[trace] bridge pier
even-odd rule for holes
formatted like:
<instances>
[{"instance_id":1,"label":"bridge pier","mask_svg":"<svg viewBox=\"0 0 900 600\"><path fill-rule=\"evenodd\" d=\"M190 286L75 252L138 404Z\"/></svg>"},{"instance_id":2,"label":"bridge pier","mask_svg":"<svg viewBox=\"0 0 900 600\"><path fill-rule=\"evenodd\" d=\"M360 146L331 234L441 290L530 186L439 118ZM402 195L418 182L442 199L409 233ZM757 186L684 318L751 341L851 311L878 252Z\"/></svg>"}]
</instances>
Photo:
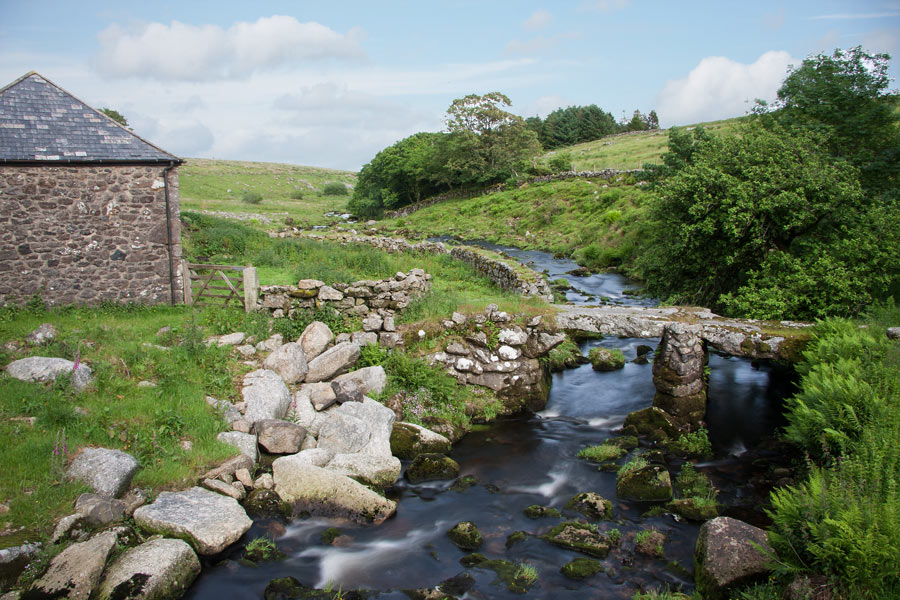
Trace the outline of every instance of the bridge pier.
<instances>
[{"instance_id":1,"label":"bridge pier","mask_svg":"<svg viewBox=\"0 0 900 600\"><path fill-rule=\"evenodd\" d=\"M703 328L699 325L674 322L663 326L662 338L657 350L652 370L653 380L656 390L653 405L670 415L680 427L692 431L702 426L705 417L707 401L707 379L704 372L708 361L708 355L703 337Z\"/></svg>"}]
</instances>

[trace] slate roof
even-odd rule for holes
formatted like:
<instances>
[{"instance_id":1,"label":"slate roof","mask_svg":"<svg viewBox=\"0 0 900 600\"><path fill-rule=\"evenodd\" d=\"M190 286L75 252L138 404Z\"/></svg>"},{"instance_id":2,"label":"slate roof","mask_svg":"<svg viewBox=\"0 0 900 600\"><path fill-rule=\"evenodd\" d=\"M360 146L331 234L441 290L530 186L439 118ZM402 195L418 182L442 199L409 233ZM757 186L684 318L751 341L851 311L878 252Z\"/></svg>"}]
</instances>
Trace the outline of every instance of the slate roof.
<instances>
[{"instance_id":1,"label":"slate roof","mask_svg":"<svg viewBox=\"0 0 900 600\"><path fill-rule=\"evenodd\" d=\"M179 158L155 146L73 96L37 73L32 71L0 90L0 163L159 163L182 162Z\"/></svg>"}]
</instances>

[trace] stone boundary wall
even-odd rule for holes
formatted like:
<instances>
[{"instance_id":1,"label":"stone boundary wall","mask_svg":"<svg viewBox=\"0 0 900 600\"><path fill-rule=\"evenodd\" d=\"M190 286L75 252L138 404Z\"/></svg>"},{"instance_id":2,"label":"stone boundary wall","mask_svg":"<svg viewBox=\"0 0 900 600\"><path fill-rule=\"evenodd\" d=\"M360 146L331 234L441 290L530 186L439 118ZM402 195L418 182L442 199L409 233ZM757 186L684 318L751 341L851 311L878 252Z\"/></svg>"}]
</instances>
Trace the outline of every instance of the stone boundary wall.
<instances>
[{"instance_id":1,"label":"stone boundary wall","mask_svg":"<svg viewBox=\"0 0 900 600\"><path fill-rule=\"evenodd\" d=\"M534 272L523 265L516 267L487 255L488 251L465 246L454 246L449 250L444 243L427 241L411 243L404 239L379 236L344 235L336 236L324 236L312 234L304 237L321 241L333 241L343 244L368 244L389 253L406 252L413 252L433 254L448 254L473 266L476 271L489 278L494 284L503 289L515 292L526 297L538 296L548 302L553 303L552 289L541 273ZM524 276L522 271L527 271L531 277Z\"/></svg>"},{"instance_id":2,"label":"stone boundary wall","mask_svg":"<svg viewBox=\"0 0 900 600\"><path fill-rule=\"evenodd\" d=\"M412 269L406 273L398 273L390 278L379 280L363 280L350 283L336 283L330 286L319 280L305 279L292 286L261 286L258 307L274 318L289 317L299 310L330 307L345 315L361 318L364 332L372 334L386 347L393 347L403 342L396 330L394 320L396 312L405 309L411 301L424 295L430 290L432 276L421 269Z\"/></svg>"},{"instance_id":3,"label":"stone boundary wall","mask_svg":"<svg viewBox=\"0 0 900 600\"><path fill-rule=\"evenodd\" d=\"M178 267L181 257L178 180L177 169L169 171L168 180L174 278L174 298L170 298L170 264L168 248L164 176L165 166L109 166L96 164L79 166L0 166L0 303L22 303L37 293L50 304L97 304L103 301L151 303L182 301L182 277Z\"/></svg>"},{"instance_id":4,"label":"stone boundary wall","mask_svg":"<svg viewBox=\"0 0 900 600\"><path fill-rule=\"evenodd\" d=\"M512 291L526 297L538 297L550 303L554 302L552 289L542 275L529 269L533 275L533 279L526 279L515 267L486 255L481 252L470 247L454 246L450 252L451 256L470 264L480 273L484 274L495 284L502 289ZM520 269L528 269L521 265Z\"/></svg>"},{"instance_id":5,"label":"stone boundary wall","mask_svg":"<svg viewBox=\"0 0 900 600\"><path fill-rule=\"evenodd\" d=\"M453 191L430 197L420 201L400 208L394 211L388 211L384 212L384 218L395 218L404 217L424 208L452 199L465 199L504 191L508 188L504 182L490 187L476 190L463 190ZM599 171L562 172L528 178L522 185L533 183L540 183L577 178L599 179L612 180L621 175L628 175L642 173L641 169L633 170L604 169Z\"/></svg>"}]
</instances>

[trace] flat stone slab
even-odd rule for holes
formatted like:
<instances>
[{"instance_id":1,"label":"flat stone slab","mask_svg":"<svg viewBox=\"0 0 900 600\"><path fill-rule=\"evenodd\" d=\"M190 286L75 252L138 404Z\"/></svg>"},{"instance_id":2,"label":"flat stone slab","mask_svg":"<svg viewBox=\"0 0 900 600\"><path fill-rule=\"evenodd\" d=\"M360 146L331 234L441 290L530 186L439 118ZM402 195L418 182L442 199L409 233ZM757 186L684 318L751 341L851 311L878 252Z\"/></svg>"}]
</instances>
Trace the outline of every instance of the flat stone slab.
<instances>
[{"instance_id":1,"label":"flat stone slab","mask_svg":"<svg viewBox=\"0 0 900 600\"><path fill-rule=\"evenodd\" d=\"M137 460L129 454L119 450L102 448L84 448L78 455L70 466L66 473L66 478L70 480L81 480L91 486L98 494L110 498L117 498L124 494L139 466Z\"/></svg>"},{"instance_id":2,"label":"flat stone slab","mask_svg":"<svg viewBox=\"0 0 900 600\"><path fill-rule=\"evenodd\" d=\"M6 370L10 376L23 381L40 382L51 382L63 375L72 374L72 383L76 391L81 391L92 382L91 369L85 364L79 364L76 370L74 361L60 358L32 356L17 360L7 365Z\"/></svg>"},{"instance_id":3,"label":"flat stone slab","mask_svg":"<svg viewBox=\"0 0 900 600\"><path fill-rule=\"evenodd\" d=\"M181 540L169 539L156 539L130 549L108 568L95 595L96 600L174 600L181 597L201 571L201 565L194 551L189 544Z\"/></svg>"},{"instance_id":4,"label":"flat stone slab","mask_svg":"<svg viewBox=\"0 0 900 600\"><path fill-rule=\"evenodd\" d=\"M727 354L752 358L780 359L792 361L797 360L810 335L811 324L791 321L776 322L727 318L712 313L709 309L694 307L677 307L588 306L554 305L559 310L555 321L561 329L639 338L661 338L665 325L676 322L700 325L702 330L701 337L716 349Z\"/></svg>"},{"instance_id":5,"label":"flat stone slab","mask_svg":"<svg viewBox=\"0 0 900 600\"><path fill-rule=\"evenodd\" d=\"M186 538L200 555L213 555L221 552L241 537L252 526L252 521L238 502L231 498L197 487L179 492L162 492L154 503L137 509L134 514L134 519L137 524L150 531L173 537Z\"/></svg>"}]
</instances>

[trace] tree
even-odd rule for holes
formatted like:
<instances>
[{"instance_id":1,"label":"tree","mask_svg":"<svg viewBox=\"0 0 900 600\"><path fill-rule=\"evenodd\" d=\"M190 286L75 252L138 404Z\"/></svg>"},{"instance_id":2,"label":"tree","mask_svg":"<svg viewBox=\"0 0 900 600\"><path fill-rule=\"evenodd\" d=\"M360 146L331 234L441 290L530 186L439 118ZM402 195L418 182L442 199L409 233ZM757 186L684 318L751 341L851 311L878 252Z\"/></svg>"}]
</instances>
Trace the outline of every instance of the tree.
<instances>
[{"instance_id":1,"label":"tree","mask_svg":"<svg viewBox=\"0 0 900 600\"><path fill-rule=\"evenodd\" d=\"M354 213L365 216L377 216L386 208L396 208L419 200L447 189L444 173L444 157L448 134L422 132L406 138L381 151L367 164L361 170L348 207Z\"/></svg>"},{"instance_id":2,"label":"tree","mask_svg":"<svg viewBox=\"0 0 900 600\"><path fill-rule=\"evenodd\" d=\"M447 112L446 126L451 136L449 141L447 158L448 182L460 184L487 184L502 181L517 174L516 166L523 161L529 161L542 150L536 134L528 128L522 118L507 111L502 108L511 105L509 98L498 92L492 92L482 96L471 94L453 101Z\"/></svg>"},{"instance_id":3,"label":"tree","mask_svg":"<svg viewBox=\"0 0 900 600\"><path fill-rule=\"evenodd\" d=\"M784 285L784 293L802 295L803 289L789 290L789 275L827 247L832 270L847 265L838 241L848 236L848 227L856 221L862 193L854 169L834 164L830 157L816 150L821 139L812 134L791 134L750 124L731 137L711 136L701 129L692 134L674 133L677 155L666 158L668 176L656 185L657 196L650 206L651 225L646 245L638 260L637 269L646 281L648 293L677 302L696 303L715 307L741 307L744 314L754 314L755 305L746 301L758 291L752 284L764 273L764 287L779 279ZM850 312L861 297L857 292L846 294L852 306L809 305L787 316L795 318L818 316L831 312ZM768 316L780 316L787 308L782 304L766 306ZM795 284L806 286L807 282L797 280ZM850 238L860 233L858 226ZM816 268L825 268L821 260ZM847 280L847 287L857 283Z\"/></svg>"},{"instance_id":4,"label":"tree","mask_svg":"<svg viewBox=\"0 0 900 600\"><path fill-rule=\"evenodd\" d=\"M659 129L659 122L657 114L655 110L651 110L647 118L648 129Z\"/></svg>"},{"instance_id":5,"label":"tree","mask_svg":"<svg viewBox=\"0 0 900 600\"><path fill-rule=\"evenodd\" d=\"M108 108L105 107L98 110L121 125L125 127L130 127L124 115L113 109Z\"/></svg>"},{"instance_id":6,"label":"tree","mask_svg":"<svg viewBox=\"0 0 900 600\"><path fill-rule=\"evenodd\" d=\"M895 186L900 172L900 133L897 94L889 91L888 63L890 56L886 54L868 54L858 46L846 51L837 48L831 56L821 54L809 57L797 68L792 68L777 94L777 101L770 107L762 103L756 113L765 114L764 123L790 129L812 131L822 136L830 153L860 169L861 181L867 190L879 191Z\"/></svg>"}]
</instances>

